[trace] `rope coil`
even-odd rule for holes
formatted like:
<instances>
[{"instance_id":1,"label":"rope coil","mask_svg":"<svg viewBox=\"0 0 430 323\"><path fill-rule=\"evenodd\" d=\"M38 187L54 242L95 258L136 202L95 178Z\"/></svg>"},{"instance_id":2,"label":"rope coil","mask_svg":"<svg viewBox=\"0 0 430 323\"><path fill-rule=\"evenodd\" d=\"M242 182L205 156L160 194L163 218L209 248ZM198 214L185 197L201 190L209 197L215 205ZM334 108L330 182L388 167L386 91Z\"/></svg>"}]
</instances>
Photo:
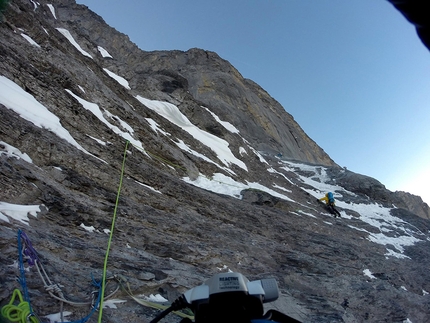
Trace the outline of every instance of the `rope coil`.
<instances>
[{"instance_id":1,"label":"rope coil","mask_svg":"<svg viewBox=\"0 0 430 323\"><path fill-rule=\"evenodd\" d=\"M39 321L34 315L31 310L29 302L25 301L21 293L17 288L13 292L10 302L1 309L1 315L7 319L12 322L16 322L27 323L29 322L34 323L39 323ZM18 305L13 304L17 301L19 301Z\"/></svg>"},{"instance_id":2,"label":"rope coil","mask_svg":"<svg viewBox=\"0 0 430 323\"><path fill-rule=\"evenodd\" d=\"M30 267L35 266L46 290L52 298L60 301L60 305L61 321L64 321L63 316L63 304L66 303L75 306L91 306L91 311L85 318L70 323L83 323L87 322L95 311L99 308L101 296L101 282L96 281L91 274L92 284L98 289L93 292L91 301L78 303L67 300L64 295L61 288L65 286L52 282L44 268L38 256L36 251L32 246L30 239L22 230L18 230L19 271L21 276L16 279L22 285L23 295L19 289L14 290L10 301L7 305L3 306L0 313L5 318L11 322L30 323L40 323L41 321L33 311L31 307L26 280L25 273L24 261L27 261ZM120 289L119 283L117 287L106 299L112 296ZM18 305L14 304L19 301Z\"/></svg>"}]
</instances>

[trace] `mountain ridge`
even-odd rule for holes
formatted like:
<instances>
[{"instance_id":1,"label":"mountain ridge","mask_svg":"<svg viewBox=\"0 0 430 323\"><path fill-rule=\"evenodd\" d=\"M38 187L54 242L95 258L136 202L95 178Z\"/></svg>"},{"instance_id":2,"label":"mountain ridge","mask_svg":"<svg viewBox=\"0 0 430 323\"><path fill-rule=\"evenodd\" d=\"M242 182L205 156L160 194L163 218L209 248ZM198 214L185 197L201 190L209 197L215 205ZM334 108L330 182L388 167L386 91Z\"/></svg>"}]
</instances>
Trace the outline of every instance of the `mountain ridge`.
<instances>
[{"instance_id":1,"label":"mountain ridge","mask_svg":"<svg viewBox=\"0 0 430 323\"><path fill-rule=\"evenodd\" d=\"M429 213L422 201L388 191L378 180L342 169L308 136L278 102L253 81L244 79L234 67L215 53L203 50L143 52L124 35L105 25L101 17L70 0L40 2L18 0L10 2L1 25L0 96L0 182L3 188L0 197L0 283L0 306L9 300L16 284L16 230L23 227L54 280L64 285L64 291L71 298L88 299L88 272L100 278L107 237L114 210L118 212L108 270L109 274L126 276L135 294L160 293L171 302L182 292L201 283L214 273L229 269L242 272L251 280L265 275L277 278L282 296L273 306L304 322L362 322L379 320L425 322L429 317ZM148 320L157 312L134 303L124 291L116 297L128 300L116 309L104 309L103 322L136 322ZM29 288L34 307L42 316L58 312L58 303L50 301L36 271L27 264ZM342 218L335 220L318 201L329 190L334 192ZM15 217L20 205L34 205L38 211L26 213L19 220ZM74 320L83 317L88 310L70 307ZM121 170L124 174L120 196L118 190ZM25 107L38 111L30 117ZM179 321L174 316L167 321ZM25 96L25 104L18 103Z\"/></svg>"}]
</instances>

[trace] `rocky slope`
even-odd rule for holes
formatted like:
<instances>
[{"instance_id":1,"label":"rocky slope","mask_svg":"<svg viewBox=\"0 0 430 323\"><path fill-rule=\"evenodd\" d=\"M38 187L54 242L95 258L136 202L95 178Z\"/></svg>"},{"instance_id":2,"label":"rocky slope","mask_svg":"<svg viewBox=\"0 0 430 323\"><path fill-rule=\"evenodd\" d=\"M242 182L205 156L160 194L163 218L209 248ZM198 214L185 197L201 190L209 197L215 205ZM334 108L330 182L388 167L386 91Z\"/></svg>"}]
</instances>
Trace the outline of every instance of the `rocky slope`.
<instances>
[{"instance_id":1,"label":"rocky slope","mask_svg":"<svg viewBox=\"0 0 430 323\"><path fill-rule=\"evenodd\" d=\"M400 191L396 191L395 193L399 199L401 199L405 205L407 209L411 211L413 213L421 217L426 219L430 219L430 208L427 203L423 202L421 197L412 194L407 192Z\"/></svg>"},{"instance_id":2,"label":"rocky slope","mask_svg":"<svg viewBox=\"0 0 430 323\"><path fill-rule=\"evenodd\" d=\"M221 270L239 271L251 279L276 277L283 295L273 306L304 322L425 322L430 319L429 238L428 206L410 195L390 192L377 180L342 169L307 135L287 112L257 84L242 77L238 71L215 53L202 50L143 52L125 36L106 25L101 17L70 0L46 1L16 0L10 2L0 27L0 181L2 189L0 193L0 306L8 302L14 289L21 286L14 280L18 274L17 234L20 227L27 234L53 282L60 284L67 299L77 302L91 302L91 276L101 277L113 215L116 219L107 270L109 277L125 277L134 295L160 294L170 301ZM103 322L147 322L157 312L136 302L122 289L113 297L128 301L103 310ZM61 303L49 295L35 267L25 264L27 283L33 309L40 317L59 312ZM343 217L335 220L317 200L328 190L334 191ZM63 309L72 312L67 319L78 320L90 312L89 305L78 307L65 303ZM35 206L36 210L19 218L20 205ZM107 287L108 293L116 287L114 280ZM172 315L165 321L176 322L180 319ZM89 321L96 322L97 313Z\"/></svg>"}]
</instances>

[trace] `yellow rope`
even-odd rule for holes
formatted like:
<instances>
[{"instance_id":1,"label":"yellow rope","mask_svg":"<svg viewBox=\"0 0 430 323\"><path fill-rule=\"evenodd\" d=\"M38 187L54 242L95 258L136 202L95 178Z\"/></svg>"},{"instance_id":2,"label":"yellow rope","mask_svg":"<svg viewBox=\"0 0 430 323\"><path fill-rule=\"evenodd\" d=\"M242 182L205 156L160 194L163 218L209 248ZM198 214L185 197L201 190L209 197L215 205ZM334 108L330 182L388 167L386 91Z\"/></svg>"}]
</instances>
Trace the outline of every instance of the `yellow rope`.
<instances>
[{"instance_id":1,"label":"yellow rope","mask_svg":"<svg viewBox=\"0 0 430 323\"><path fill-rule=\"evenodd\" d=\"M116 276L117 280L124 291L135 301L139 304L144 306L149 307L160 310L164 310L168 308L168 306L153 302L138 298L138 297L134 296L130 288L130 284L126 281L127 288L125 288L123 283L124 283L126 279L119 275ZM173 313L183 318L188 318L192 320L194 320L194 316L192 313L189 315L180 311L174 311Z\"/></svg>"}]
</instances>

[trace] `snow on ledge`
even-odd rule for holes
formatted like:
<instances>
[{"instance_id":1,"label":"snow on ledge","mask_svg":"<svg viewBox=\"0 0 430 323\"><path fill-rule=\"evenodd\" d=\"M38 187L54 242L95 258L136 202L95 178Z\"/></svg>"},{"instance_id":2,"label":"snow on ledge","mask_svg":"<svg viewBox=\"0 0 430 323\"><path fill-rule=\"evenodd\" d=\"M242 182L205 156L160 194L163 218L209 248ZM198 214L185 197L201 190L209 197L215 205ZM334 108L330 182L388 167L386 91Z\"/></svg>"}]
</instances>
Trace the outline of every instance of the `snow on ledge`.
<instances>
[{"instance_id":1,"label":"snow on ledge","mask_svg":"<svg viewBox=\"0 0 430 323\"><path fill-rule=\"evenodd\" d=\"M93 59L91 55L89 53L82 49L82 48L76 41L67 29L61 28L56 28L62 35L66 37L69 41L81 54L90 58Z\"/></svg>"},{"instance_id":2,"label":"snow on ledge","mask_svg":"<svg viewBox=\"0 0 430 323\"><path fill-rule=\"evenodd\" d=\"M369 269L364 269L366 270L363 270L364 275L372 279L377 279L371 272Z\"/></svg>"},{"instance_id":3,"label":"snow on ledge","mask_svg":"<svg viewBox=\"0 0 430 323\"><path fill-rule=\"evenodd\" d=\"M29 163L33 163L32 159L26 153L22 153L19 149L6 143L2 141L0 141L0 155L5 155L11 158L12 157L16 158L21 159Z\"/></svg>"},{"instance_id":4,"label":"snow on ledge","mask_svg":"<svg viewBox=\"0 0 430 323\"><path fill-rule=\"evenodd\" d=\"M51 4L47 4L47 5L49 8L54 18L57 20L57 19L54 6ZM33 3L34 5L34 2Z\"/></svg>"},{"instance_id":5,"label":"snow on ledge","mask_svg":"<svg viewBox=\"0 0 430 323\"><path fill-rule=\"evenodd\" d=\"M107 50L100 46L97 47L99 51L103 58L113 58L109 53Z\"/></svg>"},{"instance_id":6,"label":"snow on ledge","mask_svg":"<svg viewBox=\"0 0 430 323\"><path fill-rule=\"evenodd\" d=\"M24 205L12 204L4 202L0 202L0 219L6 222L10 222L9 217L19 221L29 226L29 220L28 216L31 215L37 218L37 213L41 211L40 205Z\"/></svg>"}]
</instances>

